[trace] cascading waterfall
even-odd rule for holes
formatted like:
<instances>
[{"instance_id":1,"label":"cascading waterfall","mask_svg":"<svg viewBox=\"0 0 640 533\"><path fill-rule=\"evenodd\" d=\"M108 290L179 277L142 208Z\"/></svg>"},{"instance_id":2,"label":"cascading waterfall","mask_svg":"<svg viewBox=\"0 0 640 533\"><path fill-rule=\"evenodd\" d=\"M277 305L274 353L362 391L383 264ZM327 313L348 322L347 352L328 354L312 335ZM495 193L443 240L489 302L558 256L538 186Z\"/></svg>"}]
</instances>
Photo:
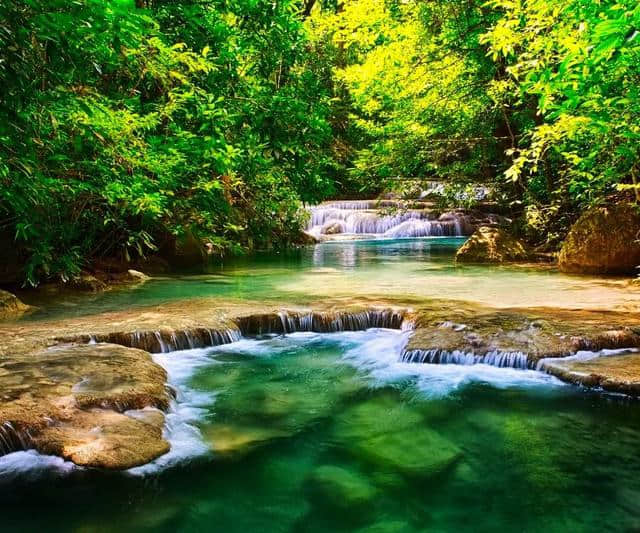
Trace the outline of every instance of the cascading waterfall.
<instances>
[{"instance_id":1,"label":"cascading waterfall","mask_svg":"<svg viewBox=\"0 0 640 533\"><path fill-rule=\"evenodd\" d=\"M401 329L404 319L404 312L390 309L370 310L357 312L325 313L310 312L304 313L282 311L277 313L268 313L260 315L252 315L235 319L243 335L249 336L267 334L283 334L299 332L310 332L325 333L345 331L356 331L374 328Z\"/></svg>"},{"instance_id":2,"label":"cascading waterfall","mask_svg":"<svg viewBox=\"0 0 640 533\"><path fill-rule=\"evenodd\" d=\"M403 327L405 312L400 310L388 309L352 312L338 312L334 313L282 311L273 313L255 314L234 319L235 326L224 329L217 329L198 327L181 330L163 330L124 332L57 338L60 342L111 343L141 349L153 353L164 353L233 343L245 336L268 334L283 334L299 332L313 332L322 333L365 330L371 328L399 329Z\"/></svg>"},{"instance_id":3,"label":"cascading waterfall","mask_svg":"<svg viewBox=\"0 0 640 533\"><path fill-rule=\"evenodd\" d=\"M8 421L0 424L0 456L2 456L17 451L30 449L31 437L28 432L19 431L11 422Z\"/></svg>"},{"instance_id":4,"label":"cascading waterfall","mask_svg":"<svg viewBox=\"0 0 640 533\"><path fill-rule=\"evenodd\" d=\"M84 335L79 337L64 337L55 339L62 342L110 343L143 350L153 353L166 353L174 351L207 347L231 343L240 339L241 333L237 328L219 329L198 327L182 330L161 330L107 333L109 334Z\"/></svg>"},{"instance_id":5,"label":"cascading waterfall","mask_svg":"<svg viewBox=\"0 0 640 533\"><path fill-rule=\"evenodd\" d=\"M386 214L378 209L384 201L355 201L351 202L334 202L310 207L310 219L307 231L317 237L328 234L339 234L372 235L391 238L438 236L462 236L464 232L464 226L460 216L453 214L446 214L437 219L434 213L427 209L410 209L395 213Z\"/></svg>"},{"instance_id":6,"label":"cascading waterfall","mask_svg":"<svg viewBox=\"0 0 640 533\"><path fill-rule=\"evenodd\" d=\"M515 352L495 350L482 355L457 350L451 351L436 349L422 350L414 349L412 350L404 350L401 355L401 361L408 363L447 364L466 365L485 364L502 368L512 368L525 370L532 368L527 355L522 352Z\"/></svg>"}]
</instances>

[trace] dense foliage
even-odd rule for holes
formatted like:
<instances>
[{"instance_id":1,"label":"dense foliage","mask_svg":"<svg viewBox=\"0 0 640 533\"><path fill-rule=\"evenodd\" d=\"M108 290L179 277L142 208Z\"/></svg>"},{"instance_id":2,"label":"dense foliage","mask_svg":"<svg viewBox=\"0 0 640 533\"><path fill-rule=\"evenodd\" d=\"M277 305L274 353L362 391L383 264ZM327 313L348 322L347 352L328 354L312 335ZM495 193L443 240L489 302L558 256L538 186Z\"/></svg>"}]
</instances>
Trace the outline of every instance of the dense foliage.
<instances>
[{"instance_id":1,"label":"dense foliage","mask_svg":"<svg viewBox=\"0 0 640 533\"><path fill-rule=\"evenodd\" d=\"M332 43L342 54L334 74L337 82L345 86L352 100L352 120L364 141L357 147L351 172L362 177L365 185L385 179L412 176L465 183L493 182L497 197L522 214L525 228L533 238L557 243L576 214L587 205L599 202L619 189L635 188L638 177L640 118L640 6L635 0L494 0L487 2L480 0L352 0L336 10L316 11L310 24L317 39Z\"/></svg>"},{"instance_id":2,"label":"dense foliage","mask_svg":"<svg viewBox=\"0 0 640 533\"><path fill-rule=\"evenodd\" d=\"M130 0L20 0L0 3L0 219L3 228L12 234L26 262L25 277L32 282L52 274L70 278L95 257L119 255L129 259L152 251L171 237L195 233L215 250L287 243L300 223L299 201L314 201L331 191L331 182L325 178L330 165L329 150L328 97L307 50L296 1L264 2L245 0L191 4L167 2L141 10Z\"/></svg>"},{"instance_id":3,"label":"dense foliage","mask_svg":"<svg viewBox=\"0 0 640 533\"><path fill-rule=\"evenodd\" d=\"M638 198L640 111L640 7L635 0L352 0L348 2L301 0L110 0L0 0L0 241L13 247L24 267L23 278L33 283L48 277L71 278L101 256L134 259L190 236L207 243L213 253L288 244L304 224L299 206L331 196L376 193L397 177L449 181L459 190L469 183L491 183L497 198L522 215L523 227L532 238L556 245L579 210L620 190L634 191Z\"/></svg>"}]
</instances>

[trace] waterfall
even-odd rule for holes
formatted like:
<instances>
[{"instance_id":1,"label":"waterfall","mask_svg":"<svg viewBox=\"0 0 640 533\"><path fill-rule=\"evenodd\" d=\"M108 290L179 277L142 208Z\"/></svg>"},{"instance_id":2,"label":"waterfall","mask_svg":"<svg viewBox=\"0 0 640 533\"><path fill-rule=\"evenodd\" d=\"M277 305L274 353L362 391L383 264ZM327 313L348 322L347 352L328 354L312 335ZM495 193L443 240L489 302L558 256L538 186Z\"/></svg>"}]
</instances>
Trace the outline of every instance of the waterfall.
<instances>
[{"instance_id":1,"label":"waterfall","mask_svg":"<svg viewBox=\"0 0 640 533\"><path fill-rule=\"evenodd\" d=\"M25 450L31 448L31 437L28 432L18 430L11 422L7 421L0 425L0 456L17 451Z\"/></svg>"},{"instance_id":2,"label":"waterfall","mask_svg":"<svg viewBox=\"0 0 640 533\"><path fill-rule=\"evenodd\" d=\"M385 201L358 201L356 202L335 202L309 207L310 217L307 231L317 237L321 235L338 234L371 235L392 238L439 236L460 236L464 234L462 220L463 215L452 213L446 214L437 219L435 214L428 209L408 209L393 213L385 213L376 208Z\"/></svg>"},{"instance_id":3,"label":"waterfall","mask_svg":"<svg viewBox=\"0 0 640 533\"><path fill-rule=\"evenodd\" d=\"M58 338L57 340L65 342L108 343L118 344L128 347L141 349L153 353L165 353L180 350L199 348L231 343L240 339L240 331L236 328L218 329L198 327L181 330L170 330L166 329L146 331L137 330L133 332L117 332L93 335L85 335L74 338Z\"/></svg>"},{"instance_id":4,"label":"waterfall","mask_svg":"<svg viewBox=\"0 0 640 533\"><path fill-rule=\"evenodd\" d=\"M513 368L525 370L532 367L526 354L522 352L512 352L499 350L495 350L482 355L457 350L451 351L436 349L422 350L415 349L403 351L401 355L401 361L408 363L447 364L466 365L485 364L502 368Z\"/></svg>"},{"instance_id":5,"label":"waterfall","mask_svg":"<svg viewBox=\"0 0 640 533\"><path fill-rule=\"evenodd\" d=\"M118 344L126 347L142 349L151 353L162 353L229 344L240 340L243 335L248 336L267 334L285 334L299 332L313 332L322 333L365 330L371 328L405 329L411 327L411 323L404 321L405 311L392 309L375 309L353 312L308 312L286 311L250 315L234 319L232 328L220 329L197 327L180 330L171 330L167 329L146 331L122 332L71 337L60 337L55 340L61 342L106 343Z\"/></svg>"},{"instance_id":6,"label":"waterfall","mask_svg":"<svg viewBox=\"0 0 640 533\"><path fill-rule=\"evenodd\" d=\"M399 329L403 326L404 312L390 309L353 312L325 313L310 312L304 313L283 311L276 313L267 313L260 315L252 315L235 319L243 335L248 336L267 334L284 334L298 332L310 332L325 333L345 331L356 331L377 328Z\"/></svg>"}]
</instances>

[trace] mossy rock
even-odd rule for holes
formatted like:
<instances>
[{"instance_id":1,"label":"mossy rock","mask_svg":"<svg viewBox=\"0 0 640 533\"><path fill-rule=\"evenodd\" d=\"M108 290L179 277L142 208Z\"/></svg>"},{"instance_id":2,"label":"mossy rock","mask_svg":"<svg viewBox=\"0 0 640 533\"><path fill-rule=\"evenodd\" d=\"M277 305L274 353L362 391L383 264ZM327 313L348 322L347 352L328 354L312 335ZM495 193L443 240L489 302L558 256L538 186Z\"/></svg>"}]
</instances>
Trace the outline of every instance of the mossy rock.
<instances>
[{"instance_id":1,"label":"mossy rock","mask_svg":"<svg viewBox=\"0 0 640 533\"><path fill-rule=\"evenodd\" d=\"M30 310L30 306L25 304L13 294L4 290L0 290L0 320L15 318Z\"/></svg>"},{"instance_id":2,"label":"mossy rock","mask_svg":"<svg viewBox=\"0 0 640 533\"><path fill-rule=\"evenodd\" d=\"M346 468L332 465L323 465L313 471L310 481L311 489L326 503L332 507L347 510L365 507L373 501L377 494L377 489L363 476L357 472Z\"/></svg>"},{"instance_id":3,"label":"mossy rock","mask_svg":"<svg viewBox=\"0 0 640 533\"><path fill-rule=\"evenodd\" d=\"M426 422L421 412L413 406L398 404L392 395L384 395L366 401L345 411L337 419L334 431L334 438L337 442L348 441L351 449L358 459L368 462L375 470L393 472L412 477L429 478L444 472L461 458L462 452L455 444L426 426Z\"/></svg>"},{"instance_id":4,"label":"mossy rock","mask_svg":"<svg viewBox=\"0 0 640 533\"><path fill-rule=\"evenodd\" d=\"M587 210L572 227L562 247L559 257L559 267L562 272L592 274L634 274L640 262L640 214L637 208L624 202L605 207L597 207Z\"/></svg>"},{"instance_id":5,"label":"mossy rock","mask_svg":"<svg viewBox=\"0 0 640 533\"><path fill-rule=\"evenodd\" d=\"M459 250L456 255L456 262L461 263L499 263L523 261L528 260L528 254L523 244L504 230L496 226L482 226L477 229Z\"/></svg>"}]
</instances>

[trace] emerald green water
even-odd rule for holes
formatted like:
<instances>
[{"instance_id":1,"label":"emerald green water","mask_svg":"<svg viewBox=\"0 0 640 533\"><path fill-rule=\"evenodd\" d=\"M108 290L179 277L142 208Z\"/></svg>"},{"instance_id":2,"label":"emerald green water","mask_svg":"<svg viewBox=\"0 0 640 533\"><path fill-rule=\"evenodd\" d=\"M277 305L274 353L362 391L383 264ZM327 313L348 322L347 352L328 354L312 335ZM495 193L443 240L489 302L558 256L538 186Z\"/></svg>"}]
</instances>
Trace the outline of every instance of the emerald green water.
<instances>
[{"instance_id":1,"label":"emerald green water","mask_svg":"<svg viewBox=\"0 0 640 533\"><path fill-rule=\"evenodd\" d=\"M473 531L633 531L640 527L640 406L633 400L580 391L537 372L484 366L416 365L397 363L397 352L406 333L387 330L330 334L303 334L242 341L231 345L155 356L169 371L170 381L181 393L169 421L172 454L155 463L124 474L83 471L43 457L47 468L35 468L36 456L23 451L0 459L2 531L217 531L232 532L365 531L374 532Z\"/></svg>"},{"instance_id":2,"label":"emerald green water","mask_svg":"<svg viewBox=\"0 0 640 533\"><path fill-rule=\"evenodd\" d=\"M125 473L109 473L79 469L59 459L21 451L0 458L1 531L167 531L281 532L326 531L410 532L507 531L640 531L640 406L635 400L581 390L538 372L484 366L409 364L397 362L407 332L384 330L327 334L303 334L244 340L227 346L154 355L157 362L165 367L178 396L166 420L171 452L153 463ZM435 298L475 302L497 307L542 306L639 309L640 291L623 280L565 276L548 267L516 267L456 266L452 257L461 239L411 239L407 240L330 243L282 255L267 254L212 267L206 274L165 277L136 287L92 296L65 294L33 300L42 310L26 320L79 315L182 300L188 313L190 300L203 297L289 303L312 303L330 298L347 302L356 297Z\"/></svg>"},{"instance_id":3,"label":"emerald green water","mask_svg":"<svg viewBox=\"0 0 640 533\"><path fill-rule=\"evenodd\" d=\"M70 293L36 294L27 292L19 294L22 299L41 308L40 312L26 316L27 320L65 316L77 316L106 311L206 297L228 298L276 303L312 303L330 298L345 301L360 297L376 298L447 299L471 302L498 307L557 306L561 307L640 310L640 287L624 279L563 275L547 265L509 266L455 265L454 258L455 250L464 242L464 238L420 238L326 243L284 253L267 253L229 260L222 264L211 264L208 273L176 275L158 278L138 286L91 295Z\"/></svg>"}]
</instances>

